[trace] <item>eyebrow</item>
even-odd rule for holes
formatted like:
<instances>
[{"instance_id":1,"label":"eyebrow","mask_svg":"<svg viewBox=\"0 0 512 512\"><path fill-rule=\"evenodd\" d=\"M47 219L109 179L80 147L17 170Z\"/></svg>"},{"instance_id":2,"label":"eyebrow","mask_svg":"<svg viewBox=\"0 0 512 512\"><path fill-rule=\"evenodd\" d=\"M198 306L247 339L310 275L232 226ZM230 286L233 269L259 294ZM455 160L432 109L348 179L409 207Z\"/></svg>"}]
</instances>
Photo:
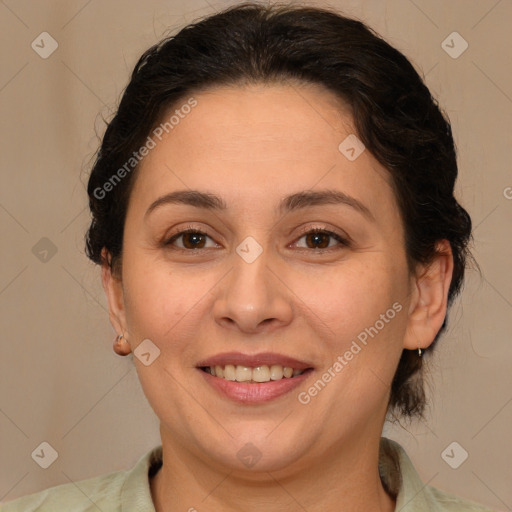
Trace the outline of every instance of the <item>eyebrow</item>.
<instances>
[{"instance_id":1,"label":"eyebrow","mask_svg":"<svg viewBox=\"0 0 512 512\"><path fill-rule=\"evenodd\" d=\"M374 222L375 218L370 209L357 199L343 192L337 190L325 189L327 190L309 191L304 191L292 194L282 199L278 206L278 211L282 214L313 206L331 204L341 204L346 205L356 210L369 220ZM145 212L144 217L146 217L155 210L165 205L174 204L182 204L214 211L223 211L227 209L227 205L223 199L215 194L193 190L178 190L165 195L155 200Z\"/></svg>"}]
</instances>

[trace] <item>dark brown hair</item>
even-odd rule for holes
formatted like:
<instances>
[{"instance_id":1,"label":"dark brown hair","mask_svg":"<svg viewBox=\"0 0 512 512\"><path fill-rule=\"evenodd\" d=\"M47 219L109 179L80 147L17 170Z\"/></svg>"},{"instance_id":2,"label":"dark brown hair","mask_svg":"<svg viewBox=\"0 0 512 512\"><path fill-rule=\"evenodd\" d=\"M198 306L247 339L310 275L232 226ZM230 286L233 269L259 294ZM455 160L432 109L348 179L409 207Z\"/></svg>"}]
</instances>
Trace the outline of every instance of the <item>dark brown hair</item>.
<instances>
[{"instance_id":1,"label":"dark brown hair","mask_svg":"<svg viewBox=\"0 0 512 512\"><path fill-rule=\"evenodd\" d=\"M460 290L469 253L467 247L471 234L471 219L454 197L454 185L457 175L456 155L450 124L418 74L405 56L387 43L363 23L326 9L288 5L265 5L246 3L225 10L186 27L147 50L137 63L116 113L107 128L89 179L88 190L92 221L86 237L87 256L98 264L103 263L102 248L109 253L108 263L115 271L121 263L124 221L137 167L127 168L126 164L141 147L169 109L192 94L212 86L283 82L294 80L323 85L350 107L358 136L367 148L390 173L403 221L409 267L413 272L417 263L428 264L436 253L436 242L445 238L450 242L454 260L454 272L449 291L449 305ZM422 360L415 351L404 350L391 387L389 407L407 416L421 415L426 404L422 376ZM446 327L446 320L434 341Z\"/></svg>"}]
</instances>

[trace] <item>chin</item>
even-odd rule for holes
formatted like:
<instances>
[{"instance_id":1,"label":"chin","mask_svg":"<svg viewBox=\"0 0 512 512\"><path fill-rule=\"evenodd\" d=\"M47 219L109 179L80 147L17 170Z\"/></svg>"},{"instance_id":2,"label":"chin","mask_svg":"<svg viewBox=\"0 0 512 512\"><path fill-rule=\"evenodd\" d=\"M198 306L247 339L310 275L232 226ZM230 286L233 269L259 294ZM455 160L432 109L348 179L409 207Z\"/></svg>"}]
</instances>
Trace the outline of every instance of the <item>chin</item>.
<instances>
[{"instance_id":1,"label":"chin","mask_svg":"<svg viewBox=\"0 0 512 512\"><path fill-rule=\"evenodd\" d=\"M252 430L249 436L247 433L230 439L223 448L209 455L228 470L248 478L252 475L256 477L265 473L287 470L294 466L298 468L307 463L302 459L306 452L308 444L304 438L304 431L294 436L277 430L274 422L271 429L260 430L256 431ZM265 478L268 479L268 473Z\"/></svg>"}]
</instances>

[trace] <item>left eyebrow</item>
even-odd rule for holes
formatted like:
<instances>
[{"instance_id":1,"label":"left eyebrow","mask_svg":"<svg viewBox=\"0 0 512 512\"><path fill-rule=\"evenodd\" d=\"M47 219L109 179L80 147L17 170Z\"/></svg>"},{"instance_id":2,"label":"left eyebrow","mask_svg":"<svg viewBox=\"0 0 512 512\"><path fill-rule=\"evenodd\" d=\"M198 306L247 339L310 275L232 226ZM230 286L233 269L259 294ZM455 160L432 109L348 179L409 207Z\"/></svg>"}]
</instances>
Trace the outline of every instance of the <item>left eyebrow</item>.
<instances>
[{"instance_id":1,"label":"left eyebrow","mask_svg":"<svg viewBox=\"0 0 512 512\"><path fill-rule=\"evenodd\" d=\"M287 196L280 201L278 209L281 214L318 205L335 204L344 204L354 209L371 221L375 223L375 218L370 209L357 199L341 191L328 189L316 191L303 191ZM165 195L154 201L145 212L144 217L146 217L153 211L158 208L168 204L183 204L199 208L221 211L228 209L225 201L220 197L212 193L208 193L195 190L180 190Z\"/></svg>"},{"instance_id":2,"label":"left eyebrow","mask_svg":"<svg viewBox=\"0 0 512 512\"><path fill-rule=\"evenodd\" d=\"M280 212L285 212L297 210L303 208L319 205L332 204L343 204L351 207L363 215L370 221L375 222L375 218L370 209L357 199L341 191L327 189L316 191L306 191L293 194L284 198L281 202L279 208Z\"/></svg>"}]
</instances>

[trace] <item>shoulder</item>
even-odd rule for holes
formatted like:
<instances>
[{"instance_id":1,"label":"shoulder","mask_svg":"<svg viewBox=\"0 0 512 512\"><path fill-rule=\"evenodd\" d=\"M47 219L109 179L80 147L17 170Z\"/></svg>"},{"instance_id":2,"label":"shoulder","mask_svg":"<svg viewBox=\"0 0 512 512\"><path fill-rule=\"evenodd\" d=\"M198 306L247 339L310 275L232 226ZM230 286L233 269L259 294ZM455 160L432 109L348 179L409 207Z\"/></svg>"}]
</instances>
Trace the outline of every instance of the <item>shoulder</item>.
<instances>
[{"instance_id":1,"label":"shoulder","mask_svg":"<svg viewBox=\"0 0 512 512\"><path fill-rule=\"evenodd\" d=\"M120 504L120 492L126 477L126 471L120 471L84 480L60 485L13 500L0 506L1 512L43 512L71 510L78 512L82 512L105 509L113 512L119 510L116 505Z\"/></svg>"},{"instance_id":2,"label":"shoulder","mask_svg":"<svg viewBox=\"0 0 512 512\"><path fill-rule=\"evenodd\" d=\"M473 512L496 512L491 509L475 502L461 498L457 496L427 485L425 491L430 497L430 501L438 506L438 510L445 512L460 512L464 511Z\"/></svg>"},{"instance_id":3,"label":"shoulder","mask_svg":"<svg viewBox=\"0 0 512 512\"><path fill-rule=\"evenodd\" d=\"M424 484L405 451L397 442L383 437L381 441L379 469L384 486L396 497L396 510L403 512L494 512L492 509L430 486Z\"/></svg>"},{"instance_id":4,"label":"shoulder","mask_svg":"<svg viewBox=\"0 0 512 512\"><path fill-rule=\"evenodd\" d=\"M63 484L0 504L0 512L70 512L95 512L102 510L112 512L129 511L154 512L149 485L148 472L161 456L161 447L157 447L142 456L132 469L113 472L88 479ZM129 504L128 508L124 504Z\"/></svg>"}]
</instances>

